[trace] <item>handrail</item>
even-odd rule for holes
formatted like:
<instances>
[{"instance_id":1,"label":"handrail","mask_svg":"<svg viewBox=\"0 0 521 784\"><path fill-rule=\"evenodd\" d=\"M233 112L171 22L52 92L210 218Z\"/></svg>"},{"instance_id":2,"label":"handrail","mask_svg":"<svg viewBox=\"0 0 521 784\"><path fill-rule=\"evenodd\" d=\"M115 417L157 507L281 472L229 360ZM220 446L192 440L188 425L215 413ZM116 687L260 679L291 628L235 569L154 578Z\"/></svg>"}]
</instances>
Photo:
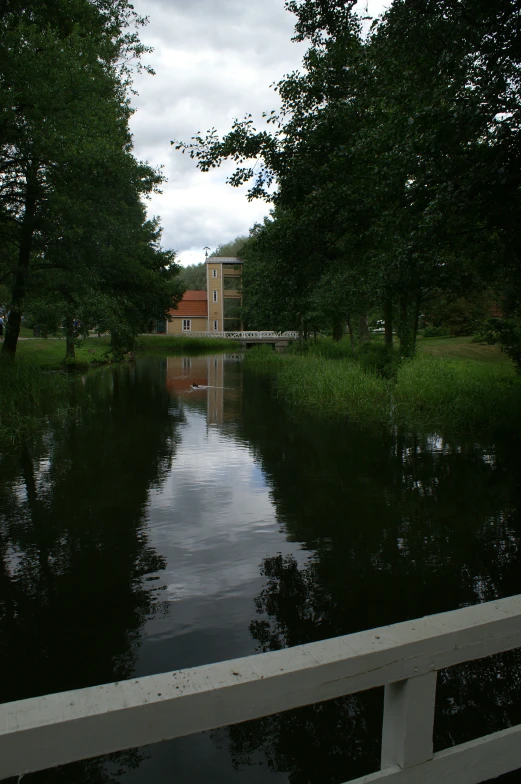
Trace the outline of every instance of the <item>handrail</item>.
<instances>
[{"instance_id":1,"label":"handrail","mask_svg":"<svg viewBox=\"0 0 521 784\"><path fill-rule=\"evenodd\" d=\"M437 670L521 647L521 594L509 598L301 646L193 668L19 701L0 705L0 779L257 718L385 685L381 771L358 779L353 784L384 782L390 784L477 784L521 766L521 725L433 754L432 741Z\"/></svg>"},{"instance_id":2,"label":"handrail","mask_svg":"<svg viewBox=\"0 0 521 784\"><path fill-rule=\"evenodd\" d=\"M273 331L236 331L232 332L216 331L187 331L175 336L190 337L221 338L228 338L236 340L257 339L295 340L299 337L299 333L294 331L288 331L281 333Z\"/></svg>"}]
</instances>

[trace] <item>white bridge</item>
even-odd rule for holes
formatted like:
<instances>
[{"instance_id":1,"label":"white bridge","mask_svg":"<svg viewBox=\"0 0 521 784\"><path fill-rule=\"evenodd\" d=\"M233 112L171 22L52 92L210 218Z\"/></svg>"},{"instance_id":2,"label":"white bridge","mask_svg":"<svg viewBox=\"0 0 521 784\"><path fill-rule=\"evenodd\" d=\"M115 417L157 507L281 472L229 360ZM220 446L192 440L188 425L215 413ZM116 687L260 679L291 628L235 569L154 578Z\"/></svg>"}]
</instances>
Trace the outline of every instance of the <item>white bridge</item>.
<instances>
[{"instance_id":1,"label":"white bridge","mask_svg":"<svg viewBox=\"0 0 521 784\"><path fill-rule=\"evenodd\" d=\"M185 331L181 335L185 337L204 338L224 338L239 342L247 346L267 344L271 344L277 349L283 350L291 342L299 339L299 333L295 331L278 332L272 331L207 331Z\"/></svg>"},{"instance_id":2,"label":"white bridge","mask_svg":"<svg viewBox=\"0 0 521 784\"><path fill-rule=\"evenodd\" d=\"M477 784L521 767L521 724L433 754L433 728L437 671L455 665L521 647L521 595L393 625L292 648L198 667L0 705L0 779L229 725L378 687L385 686L381 763L381 771L356 779L352 784Z\"/></svg>"}]
</instances>

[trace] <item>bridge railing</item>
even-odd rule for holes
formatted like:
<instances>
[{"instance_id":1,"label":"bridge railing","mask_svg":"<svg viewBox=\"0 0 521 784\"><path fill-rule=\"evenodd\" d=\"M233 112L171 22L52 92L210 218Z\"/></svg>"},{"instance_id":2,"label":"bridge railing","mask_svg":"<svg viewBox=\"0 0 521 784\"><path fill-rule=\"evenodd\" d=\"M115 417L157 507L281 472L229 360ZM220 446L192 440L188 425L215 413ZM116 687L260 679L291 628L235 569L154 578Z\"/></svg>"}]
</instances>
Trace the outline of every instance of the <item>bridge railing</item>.
<instances>
[{"instance_id":1,"label":"bridge railing","mask_svg":"<svg viewBox=\"0 0 521 784\"><path fill-rule=\"evenodd\" d=\"M232 332L216 331L186 331L181 333L181 336L186 337L224 338L237 339L245 340L246 339L278 339L283 340L288 339L293 340L299 338L299 333L295 331L289 331L281 333L273 331L236 331Z\"/></svg>"},{"instance_id":2,"label":"bridge railing","mask_svg":"<svg viewBox=\"0 0 521 784\"><path fill-rule=\"evenodd\" d=\"M385 686L381 763L381 771L355 780L357 784L377 782L388 784L476 784L521 767L521 724L433 754L433 726L437 671L458 664L521 647L521 594L510 598L297 647L188 669L0 705L0 779L104 754L242 722L381 686Z\"/></svg>"}]
</instances>

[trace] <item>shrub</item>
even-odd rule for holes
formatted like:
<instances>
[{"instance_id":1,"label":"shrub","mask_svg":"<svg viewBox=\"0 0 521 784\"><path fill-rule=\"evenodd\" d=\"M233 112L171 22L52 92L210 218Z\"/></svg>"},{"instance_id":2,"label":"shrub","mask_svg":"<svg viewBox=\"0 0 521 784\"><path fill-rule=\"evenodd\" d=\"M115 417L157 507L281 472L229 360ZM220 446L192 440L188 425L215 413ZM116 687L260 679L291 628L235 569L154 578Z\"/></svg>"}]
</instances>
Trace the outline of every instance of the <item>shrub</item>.
<instances>
[{"instance_id":1,"label":"shrub","mask_svg":"<svg viewBox=\"0 0 521 784\"><path fill-rule=\"evenodd\" d=\"M427 326L422 331L423 336L426 338L442 337L446 337L450 336L449 328L445 327L441 327Z\"/></svg>"},{"instance_id":2,"label":"shrub","mask_svg":"<svg viewBox=\"0 0 521 784\"><path fill-rule=\"evenodd\" d=\"M366 371L376 373L384 379L395 379L401 363L401 358L399 352L382 343L367 342L360 345L358 352L358 360L361 368Z\"/></svg>"}]
</instances>

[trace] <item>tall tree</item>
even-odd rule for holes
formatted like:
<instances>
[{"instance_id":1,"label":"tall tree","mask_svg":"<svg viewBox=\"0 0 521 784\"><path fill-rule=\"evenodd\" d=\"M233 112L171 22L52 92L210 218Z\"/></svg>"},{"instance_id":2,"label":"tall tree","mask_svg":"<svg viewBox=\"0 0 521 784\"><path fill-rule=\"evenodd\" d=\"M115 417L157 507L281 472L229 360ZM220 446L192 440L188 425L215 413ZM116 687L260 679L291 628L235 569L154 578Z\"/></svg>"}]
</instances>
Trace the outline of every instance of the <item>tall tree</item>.
<instances>
[{"instance_id":1,"label":"tall tree","mask_svg":"<svg viewBox=\"0 0 521 784\"><path fill-rule=\"evenodd\" d=\"M134 227L125 233L122 217L125 212L135 228L137 213L141 234L140 247L147 231L139 196L159 187L160 174L134 160L128 124L131 111L128 96L131 82L128 62L145 51L129 25L142 23L126 0L63 0L34 8L18 0L4 0L2 28L0 32L1 89L0 140L0 235L2 240L1 275L11 288L11 304L2 356L14 358L23 310L33 288L51 291L56 284L61 295L76 307L83 291L91 299L93 288L106 298L117 289L109 285L118 275L103 273L102 268L110 260L118 266L136 238ZM148 232L150 250L156 248L157 226ZM150 299L150 279L143 278L143 300Z\"/></svg>"},{"instance_id":2,"label":"tall tree","mask_svg":"<svg viewBox=\"0 0 521 784\"><path fill-rule=\"evenodd\" d=\"M433 290L456 294L513 280L518 264L519 156L521 46L519 29L520 1L512 0L472 3L468 0L397 0L364 38L360 19L353 11L354 3L340 0L296 0L286 4L297 16L296 39L310 41L302 73L289 74L278 85L283 110L268 116L268 130L256 131L251 116L235 122L230 133L220 139L215 130L180 147L187 150L204 172L229 157L238 164L230 180L231 185L251 184L249 198L263 197L299 216L299 221L316 240L311 246L317 282L347 265L352 275L334 275L337 280L358 280L360 305L367 299L385 312L387 341L392 342L392 313L397 314L402 354L414 352L418 314Z\"/></svg>"}]
</instances>

